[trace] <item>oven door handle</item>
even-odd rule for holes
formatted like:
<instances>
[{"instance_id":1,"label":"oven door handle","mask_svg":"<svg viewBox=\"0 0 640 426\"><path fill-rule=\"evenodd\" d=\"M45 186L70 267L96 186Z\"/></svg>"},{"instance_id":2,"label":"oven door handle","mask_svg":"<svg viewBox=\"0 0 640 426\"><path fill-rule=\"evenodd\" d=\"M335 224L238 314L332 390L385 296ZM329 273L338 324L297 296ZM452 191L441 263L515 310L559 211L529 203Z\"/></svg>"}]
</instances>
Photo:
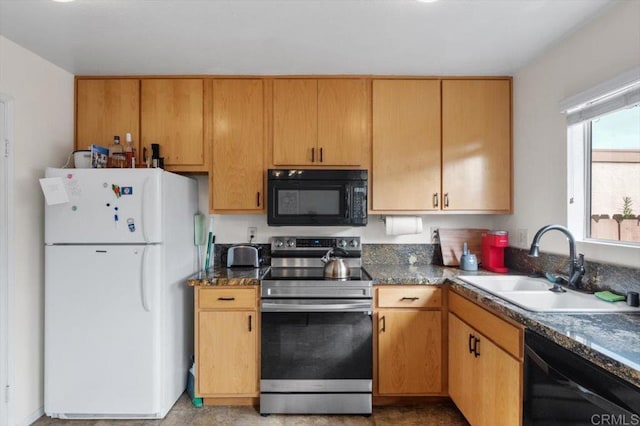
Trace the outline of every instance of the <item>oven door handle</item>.
<instances>
[{"instance_id":1,"label":"oven door handle","mask_svg":"<svg viewBox=\"0 0 640 426\"><path fill-rule=\"evenodd\" d=\"M349 301L329 302L314 301L314 303L299 303L288 301L286 303L271 301L267 301L263 300L261 304L261 311L264 312L372 312L372 301L361 301L353 302Z\"/></svg>"},{"instance_id":2,"label":"oven door handle","mask_svg":"<svg viewBox=\"0 0 640 426\"><path fill-rule=\"evenodd\" d=\"M533 349L525 344L525 355L534 363L552 380L572 389L584 398L605 411L613 413L621 411L625 413L631 414L633 410L629 407L624 407L597 394L573 380L550 365Z\"/></svg>"}]
</instances>

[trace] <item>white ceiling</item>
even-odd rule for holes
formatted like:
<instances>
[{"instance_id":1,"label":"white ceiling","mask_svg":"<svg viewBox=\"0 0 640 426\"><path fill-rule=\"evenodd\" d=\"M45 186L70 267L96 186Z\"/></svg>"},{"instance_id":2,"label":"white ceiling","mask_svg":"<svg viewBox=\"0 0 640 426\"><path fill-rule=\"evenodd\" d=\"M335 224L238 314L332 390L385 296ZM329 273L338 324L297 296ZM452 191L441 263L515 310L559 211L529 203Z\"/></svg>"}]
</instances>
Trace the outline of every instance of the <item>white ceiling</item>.
<instances>
[{"instance_id":1,"label":"white ceiling","mask_svg":"<svg viewBox=\"0 0 640 426\"><path fill-rule=\"evenodd\" d=\"M450 75L510 75L545 49L609 7L617 0L441 0L435 3L423 3L413 0L81 0L68 3L57 3L50 0L0 0L0 34L76 75L161 74L351 74Z\"/></svg>"}]
</instances>

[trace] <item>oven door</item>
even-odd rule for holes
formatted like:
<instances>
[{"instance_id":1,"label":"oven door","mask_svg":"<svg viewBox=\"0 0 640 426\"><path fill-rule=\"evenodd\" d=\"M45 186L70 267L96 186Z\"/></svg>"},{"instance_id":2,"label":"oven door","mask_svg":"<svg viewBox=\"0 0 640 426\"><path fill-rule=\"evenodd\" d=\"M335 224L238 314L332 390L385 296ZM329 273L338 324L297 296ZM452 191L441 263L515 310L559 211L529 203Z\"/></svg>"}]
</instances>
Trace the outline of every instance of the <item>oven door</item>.
<instances>
[{"instance_id":1,"label":"oven door","mask_svg":"<svg viewBox=\"0 0 640 426\"><path fill-rule=\"evenodd\" d=\"M372 300L307 299L303 300L272 300L264 299L262 303L261 324L261 392L344 393L370 393L372 389Z\"/></svg>"},{"instance_id":2,"label":"oven door","mask_svg":"<svg viewBox=\"0 0 640 426\"><path fill-rule=\"evenodd\" d=\"M268 211L268 225L280 226L285 225L350 225L349 210L349 183L340 181L317 181L313 180L295 181L289 181L271 180L269 184Z\"/></svg>"}]
</instances>

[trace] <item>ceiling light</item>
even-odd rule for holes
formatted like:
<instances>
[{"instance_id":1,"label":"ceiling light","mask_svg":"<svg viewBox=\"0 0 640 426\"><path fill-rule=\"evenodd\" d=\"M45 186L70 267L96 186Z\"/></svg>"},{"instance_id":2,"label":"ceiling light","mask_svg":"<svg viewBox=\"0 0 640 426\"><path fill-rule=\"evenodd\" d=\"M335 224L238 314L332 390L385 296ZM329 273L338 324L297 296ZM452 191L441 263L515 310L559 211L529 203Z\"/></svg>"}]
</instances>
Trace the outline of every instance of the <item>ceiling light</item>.
<instances>
[{"instance_id":1,"label":"ceiling light","mask_svg":"<svg viewBox=\"0 0 640 426\"><path fill-rule=\"evenodd\" d=\"M432 3L437 1L439 0L417 0L418 2L427 3Z\"/></svg>"},{"instance_id":2,"label":"ceiling light","mask_svg":"<svg viewBox=\"0 0 640 426\"><path fill-rule=\"evenodd\" d=\"M69 2L75 1L73 0L54 0L52 1L64 3Z\"/></svg>"}]
</instances>

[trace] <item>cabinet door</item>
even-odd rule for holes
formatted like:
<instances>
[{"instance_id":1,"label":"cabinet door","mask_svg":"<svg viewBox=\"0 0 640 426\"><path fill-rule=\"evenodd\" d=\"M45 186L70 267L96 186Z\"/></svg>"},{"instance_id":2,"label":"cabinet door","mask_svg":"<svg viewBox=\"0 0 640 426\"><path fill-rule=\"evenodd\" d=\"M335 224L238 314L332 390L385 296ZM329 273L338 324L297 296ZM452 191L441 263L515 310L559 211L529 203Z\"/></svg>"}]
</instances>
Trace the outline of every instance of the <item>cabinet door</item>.
<instances>
[{"instance_id":1,"label":"cabinet door","mask_svg":"<svg viewBox=\"0 0 640 426\"><path fill-rule=\"evenodd\" d=\"M444 208L449 210L510 211L511 201L511 82L507 80L443 80L442 85L442 135Z\"/></svg>"},{"instance_id":2,"label":"cabinet door","mask_svg":"<svg viewBox=\"0 0 640 426\"><path fill-rule=\"evenodd\" d=\"M439 80L373 80L373 133L372 210L396 210L400 211L421 210L440 210L440 168L441 161L440 84Z\"/></svg>"},{"instance_id":3,"label":"cabinet door","mask_svg":"<svg viewBox=\"0 0 640 426\"><path fill-rule=\"evenodd\" d=\"M148 149L148 155L151 155L150 146L154 142L160 144L160 156L164 158L164 166L191 166L204 164L204 126L203 121L204 99L203 92L204 84L202 79L143 79L141 87L141 121L142 145Z\"/></svg>"},{"instance_id":4,"label":"cabinet door","mask_svg":"<svg viewBox=\"0 0 640 426\"><path fill-rule=\"evenodd\" d=\"M473 354L470 350L473 344L470 336L475 336L474 330L456 316L449 313L448 318L449 331L448 338L448 379L449 395L459 409L470 423L475 425L478 418L478 413L480 402L479 398L484 392L484 384L478 382L477 363Z\"/></svg>"},{"instance_id":5,"label":"cabinet door","mask_svg":"<svg viewBox=\"0 0 640 426\"><path fill-rule=\"evenodd\" d=\"M197 386L199 395L255 395L258 390L256 311L200 311L198 320L199 334L197 361Z\"/></svg>"},{"instance_id":6,"label":"cabinet door","mask_svg":"<svg viewBox=\"0 0 640 426\"><path fill-rule=\"evenodd\" d=\"M318 81L318 126L317 145L318 153L317 164L331 166L358 166L362 164L364 156L363 152L368 140L370 88L365 79L324 79Z\"/></svg>"},{"instance_id":7,"label":"cabinet door","mask_svg":"<svg viewBox=\"0 0 640 426\"><path fill-rule=\"evenodd\" d=\"M314 165L319 158L317 150L317 128L318 118L317 93L318 85L316 79L276 79L273 83L273 165Z\"/></svg>"},{"instance_id":8,"label":"cabinet door","mask_svg":"<svg viewBox=\"0 0 640 426\"><path fill-rule=\"evenodd\" d=\"M378 314L378 387L379 393L392 395L428 394L439 393L442 389L442 369L441 362L442 352L441 329L441 311L402 311L380 310Z\"/></svg>"},{"instance_id":9,"label":"cabinet door","mask_svg":"<svg viewBox=\"0 0 640 426\"><path fill-rule=\"evenodd\" d=\"M140 79L128 79L82 80L78 79L77 83L76 102L77 111L76 116L76 149L86 149L91 143L107 147L112 144L114 135L119 135L122 143L125 143L125 133L131 133L136 148L139 153L139 117Z\"/></svg>"},{"instance_id":10,"label":"cabinet door","mask_svg":"<svg viewBox=\"0 0 640 426\"><path fill-rule=\"evenodd\" d=\"M473 387L476 394L481 397L480 403L476 403L478 425L518 425L521 421L521 381L522 364L482 335L476 333L477 342L476 349L479 355L476 360L478 364L478 375L474 378L477 385Z\"/></svg>"},{"instance_id":11,"label":"cabinet door","mask_svg":"<svg viewBox=\"0 0 640 426\"><path fill-rule=\"evenodd\" d=\"M264 151L263 82L259 79L222 79L213 81L213 143L212 168L210 172L210 206L212 211L248 211L259 212L264 210L263 176L264 172Z\"/></svg>"}]
</instances>

